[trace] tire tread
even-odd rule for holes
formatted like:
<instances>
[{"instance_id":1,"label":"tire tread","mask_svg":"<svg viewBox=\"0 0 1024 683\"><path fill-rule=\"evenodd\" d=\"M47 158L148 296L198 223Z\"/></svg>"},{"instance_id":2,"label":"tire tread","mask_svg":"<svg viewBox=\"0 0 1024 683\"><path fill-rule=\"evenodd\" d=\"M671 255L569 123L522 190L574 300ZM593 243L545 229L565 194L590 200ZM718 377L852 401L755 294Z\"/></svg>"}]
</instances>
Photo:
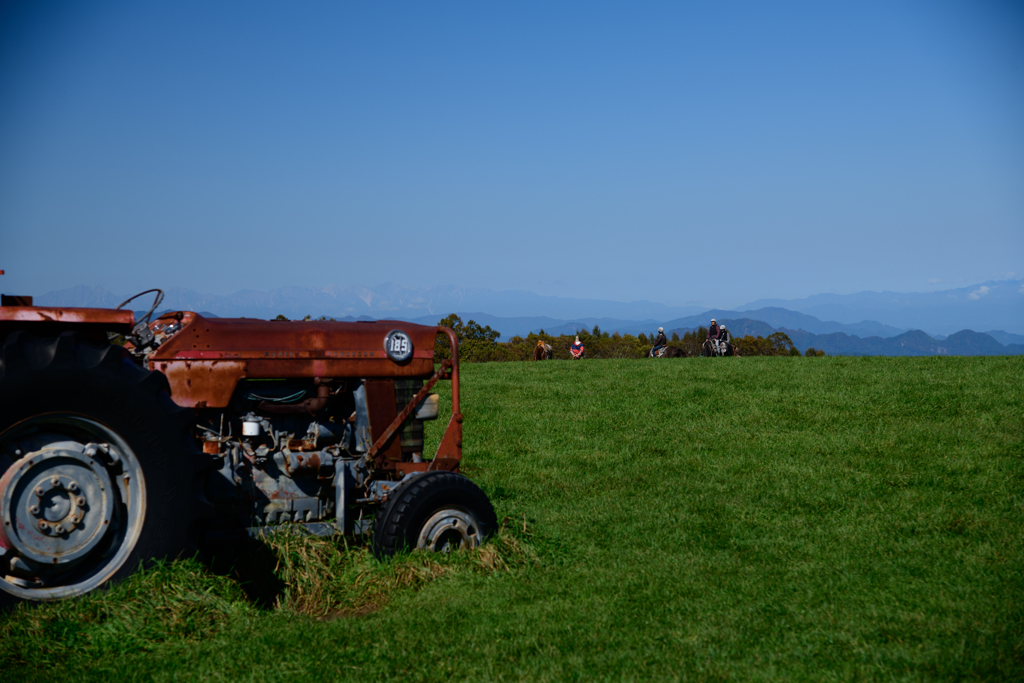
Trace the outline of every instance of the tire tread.
<instances>
[{"instance_id":1,"label":"tire tread","mask_svg":"<svg viewBox=\"0 0 1024 683\"><path fill-rule=\"evenodd\" d=\"M422 524L433 511L441 508L434 506L452 502L455 498L462 506L475 508L474 512L484 537L489 537L497 528L496 516L493 507L484 492L474 483L461 475L445 471L431 471L415 477L392 493L387 503L378 511L373 538L374 554L380 559L387 558L414 544L419 533L418 524ZM437 498L435 505L431 505L432 498Z\"/></svg>"}]
</instances>

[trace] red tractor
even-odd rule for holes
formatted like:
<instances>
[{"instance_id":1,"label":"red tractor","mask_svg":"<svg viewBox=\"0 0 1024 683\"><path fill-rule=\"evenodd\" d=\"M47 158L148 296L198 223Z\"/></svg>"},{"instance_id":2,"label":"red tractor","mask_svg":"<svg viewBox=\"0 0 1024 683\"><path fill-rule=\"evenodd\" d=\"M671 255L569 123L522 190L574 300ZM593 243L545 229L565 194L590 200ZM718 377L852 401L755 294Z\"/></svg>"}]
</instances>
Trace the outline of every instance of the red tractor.
<instances>
[{"instance_id":1,"label":"red tractor","mask_svg":"<svg viewBox=\"0 0 1024 683\"><path fill-rule=\"evenodd\" d=\"M29 297L3 296L0 320L0 601L57 599L83 594L134 570L150 559L192 553L202 543L218 546L226 538L257 537L282 523L314 534L372 534L372 550L380 559L414 547L437 551L477 546L497 529L494 509L481 488L459 474L463 434L459 397L458 339L450 329L399 322L297 322L207 318L192 312L171 312L152 319L163 293L151 290L156 295L148 313L137 322L131 310L109 309L36 307ZM430 391L441 380L451 381L451 417L433 457L424 457L424 421L438 417L439 396ZM450 346L451 358L434 367L437 336Z\"/></svg>"}]
</instances>

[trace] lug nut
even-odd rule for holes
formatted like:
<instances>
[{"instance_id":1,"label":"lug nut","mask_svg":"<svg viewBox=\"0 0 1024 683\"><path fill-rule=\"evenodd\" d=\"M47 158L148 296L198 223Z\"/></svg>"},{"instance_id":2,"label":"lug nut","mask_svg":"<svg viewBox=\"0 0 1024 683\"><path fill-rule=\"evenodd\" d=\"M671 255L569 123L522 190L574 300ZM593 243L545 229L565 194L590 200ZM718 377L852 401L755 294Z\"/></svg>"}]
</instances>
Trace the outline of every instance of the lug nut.
<instances>
[{"instance_id":1,"label":"lug nut","mask_svg":"<svg viewBox=\"0 0 1024 683\"><path fill-rule=\"evenodd\" d=\"M76 504L80 507L84 506L86 503L86 501L84 497L80 497L76 499Z\"/></svg>"},{"instance_id":2,"label":"lug nut","mask_svg":"<svg viewBox=\"0 0 1024 683\"><path fill-rule=\"evenodd\" d=\"M34 505L29 508L30 513L37 516L40 514L40 508Z\"/></svg>"},{"instance_id":3,"label":"lug nut","mask_svg":"<svg viewBox=\"0 0 1024 683\"><path fill-rule=\"evenodd\" d=\"M78 491L79 487L77 483L75 482L71 482L67 487L70 492L74 493Z\"/></svg>"},{"instance_id":4,"label":"lug nut","mask_svg":"<svg viewBox=\"0 0 1024 683\"><path fill-rule=\"evenodd\" d=\"M49 527L45 520L40 520L38 523L38 528L44 532L44 533L48 531Z\"/></svg>"},{"instance_id":5,"label":"lug nut","mask_svg":"<svg viewBox=\"0 0 1024 683\"><path fill-rule=\"evenodd\" d=\"M35 489L35 492L37 496L41 496L45 493L44 489L40 486Z\"/></svg>"},{"instance_id":6,"label":"lug nut","mask_svg":"<svg viewBox=\"0 0 1024 683\"><path fill-rule=\"evenodd\" d=\"M56 486L60 484L60 478L55 476L51 478L50 482L52 486Z\"/></svg>"},{"instance_id":7,"label":"lug nut","mask_svg":"<svg viewBox=\"0 0 1024 683\"><path fill-rule=\"evenodd\" d=\"M65 529L64 529L63 525L59 524L55 527L56 534L60 534L64 533Z\"/></svg>"}]
</instances>

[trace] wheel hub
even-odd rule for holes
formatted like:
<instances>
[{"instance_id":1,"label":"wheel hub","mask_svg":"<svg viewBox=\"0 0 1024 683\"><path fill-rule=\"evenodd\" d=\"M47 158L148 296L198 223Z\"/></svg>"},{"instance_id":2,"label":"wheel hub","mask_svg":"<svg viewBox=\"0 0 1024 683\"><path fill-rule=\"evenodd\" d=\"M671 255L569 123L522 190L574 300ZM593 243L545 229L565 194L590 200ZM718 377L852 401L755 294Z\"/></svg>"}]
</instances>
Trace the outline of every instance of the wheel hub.
<instances>
[{"instance_id":1,"label":"wheel hub","mask_svg":"<svg viewBox=\"0 0 1024 683\"><path fill-rule=\"evenodd\" d=\"M105 466L94 457L95 449L65 442L58 447L44 448L15 463L0 479L0 514L5 522L0 534L0 543L16 551L26 560L49 565L58 565L73 562L93 550L103 538L112 518L115 494L114 487Z\"/></svg>"},{"instance_id":2,"label":"wheel hub","mask_svg":"<svg viewBox=\"0 0 1024 683\"><path fill-rule=\"evenodd\" d=\"M482 541L478 523L470 514L462 510L454 509L443 509L435 513L425 523L420 533L416 547L436 552L448 553L455 549L476 548Z\"/></svg>"},{"instance_id":3,"label":"wheel hub","mask_svg":"<svg viewBox=\"0 0 1024 683\"><path fill-rule=\"evenodd\" d=\"M82 416L54 413L25 420L0 434L0 466L8 463L0 480L0 589L23 599L40 600L60 599L85 593L103 584L125 564L141 533L145 519L146 487L142 471L131 447L115 432L100 423Z\"/></svg>"}]
</instances>

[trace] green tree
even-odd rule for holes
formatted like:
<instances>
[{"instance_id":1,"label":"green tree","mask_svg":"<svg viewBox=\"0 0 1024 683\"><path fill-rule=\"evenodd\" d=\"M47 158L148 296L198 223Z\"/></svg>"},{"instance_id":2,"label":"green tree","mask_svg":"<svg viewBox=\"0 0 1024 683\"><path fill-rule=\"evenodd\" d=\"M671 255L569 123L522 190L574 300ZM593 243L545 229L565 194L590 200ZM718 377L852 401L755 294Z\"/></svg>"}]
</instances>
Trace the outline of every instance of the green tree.
<instances>
[{"instance_id":1,"label":"green tree","mask_svg":"<svg viewBox=\"0 0 1024 683\"><path fill-rule=\"evenodd\" d=\"M791 339L784 332L778 331L768 336L767 339L770 344L772 352L768 355L792 355L795 350L797 355L800 355Z\"/></svg>"},{"instance_id":2,"label":"green tree","mask_svg":"<svg viewBox=\"0 0 1024 683\"><path fill-rule=\"evenodd\" d=\"M734 345L741 356L771 356L800 355L790 338L784 332L776 332L766 337L755 337L748 335L734 340Z\"/></svg>"},{"instance_id":3,"label":"green tree","mask_svg":"<svg viewBox=\"0 0 1024 683\"><path fill-rule=\"evenodd\" d=\"M700 327L696 330L685 332L680 340L681 348L691 357L700 356L702 347L707 335L707 328Z\"/></svg>"},{"instance_id":4,"label":"green tree","mask_svg":"<svg viewBox=\"0 0 1024 683\"><path fill-rule=\"evenodd\" d=\"M438 325L452 329L459 342L461 359L473 360L475 355L489 353L489 348L494 346L501 333L487 326L481 326L472 319L464 323L460 317L453 313L440 320ZM435 345L435 361L451 358L451 349L447 337L439 337Z\"/></svg>"}]
</instances>

